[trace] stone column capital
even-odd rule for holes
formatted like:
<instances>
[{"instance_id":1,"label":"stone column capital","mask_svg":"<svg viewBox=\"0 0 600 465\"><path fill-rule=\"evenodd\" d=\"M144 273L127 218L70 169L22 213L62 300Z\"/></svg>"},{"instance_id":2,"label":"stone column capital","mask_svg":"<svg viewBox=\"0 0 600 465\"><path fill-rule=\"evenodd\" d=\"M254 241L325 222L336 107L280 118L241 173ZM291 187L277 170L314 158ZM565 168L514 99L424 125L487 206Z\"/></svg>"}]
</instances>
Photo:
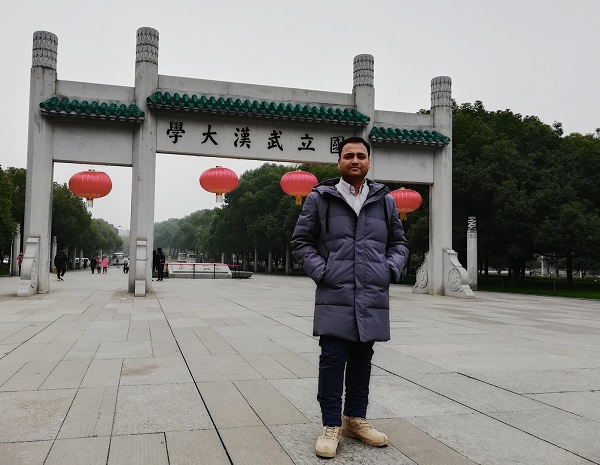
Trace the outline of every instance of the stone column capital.
<instances>
[{"instance_id":1,"label":"stone column capital","mask_svg":"<svg viewBox=\"0 0 600 465\"><path fill-rule=\"evenodd\" d=\"M374 87L374 59L373 55L367 54L356 55L353 62L353 87L365 86Z\"/></svg>"},{"instance_id":2,"label":"stone column capital","mask_svg":"<svg viewBox=\"0 0 600 465\"><path fill-rule=\"evenodd\" d=\"M158 61L159 34L157 30L149 27L142 27L137 30L136 43L136 63L143 62L151 63L157 65Z\"/></svg>"},{"instance_id":3,"label":"stone column capital","mask_svg":"<svg viewBox=\"0 0 600 465\"><path fill-rule=\"evenodd\" d=\"M46 68L56 71L57 59L58 37L53 33L45 31L35 31L33 37L32 68Z\"/></svg>"},{"instance_id":4,"label":"stone column capital","mask_svg":"<svg viewBox=\"0 0 600 465\"><path fill-rule=\"evenodd\" d=\"M449 76L439 76L432 79L431 84L431 108L444 107L450 108L452 104L451 97L451 87L452 81Z\"/></svg>"}]
</instances>

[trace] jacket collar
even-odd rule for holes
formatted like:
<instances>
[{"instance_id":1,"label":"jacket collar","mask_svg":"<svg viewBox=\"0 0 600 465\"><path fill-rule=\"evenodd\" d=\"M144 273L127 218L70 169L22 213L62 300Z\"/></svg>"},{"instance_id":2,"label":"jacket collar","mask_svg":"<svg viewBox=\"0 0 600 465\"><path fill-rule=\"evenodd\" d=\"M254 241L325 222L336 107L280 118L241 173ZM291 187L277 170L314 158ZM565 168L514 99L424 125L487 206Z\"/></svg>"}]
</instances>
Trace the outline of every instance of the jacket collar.
<instances>
[{"instance_id":1,"label":"jacket collar","mask_svg":"<svg viewBox=\"0 0 600 465\"><path fill-rule=\"evenodd\" d=\"M343 199L342 195L335 186L337 185L340 179L339 177L325 180L320 183L311 189L323 195L332 195ZM367 198L367 202L374 197L378 199L390 192L388 188L384 185L373 181L367 178L366 181L369 187L369 194Z\"/></svg>"}]
</instances>

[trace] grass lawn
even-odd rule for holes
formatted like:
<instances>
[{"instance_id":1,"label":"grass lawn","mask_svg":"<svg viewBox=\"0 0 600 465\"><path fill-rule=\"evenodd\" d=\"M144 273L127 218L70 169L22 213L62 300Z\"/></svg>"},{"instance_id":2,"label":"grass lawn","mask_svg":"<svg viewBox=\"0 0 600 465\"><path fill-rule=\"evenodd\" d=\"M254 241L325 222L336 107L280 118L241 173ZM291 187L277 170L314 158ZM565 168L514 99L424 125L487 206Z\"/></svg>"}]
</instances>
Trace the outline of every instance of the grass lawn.
<instances>
[{"instance_id":1,"label":"grass lawn","mask_svg":"<svg viewBox=\"0 0 600 465\"><path fill-rule=\"evenodd\" d=\"M600 299L600 278L574 279L572 285L568 284L566 278L549 278L529 277L523 282L512 285L507 277L490 277L484 278L480 278L478 284L478 289L486 291L515 293L579 298L594 299Z\"/></svg>"}]
</instances>

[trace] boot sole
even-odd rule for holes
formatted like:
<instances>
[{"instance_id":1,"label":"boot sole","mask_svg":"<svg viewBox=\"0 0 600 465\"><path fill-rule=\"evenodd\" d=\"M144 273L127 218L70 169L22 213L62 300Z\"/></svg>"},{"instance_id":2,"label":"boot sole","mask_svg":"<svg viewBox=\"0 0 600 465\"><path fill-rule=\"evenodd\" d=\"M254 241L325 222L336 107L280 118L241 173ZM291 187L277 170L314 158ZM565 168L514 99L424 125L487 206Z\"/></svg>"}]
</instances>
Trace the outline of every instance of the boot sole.
<instances>
[{"instance_id":1,"label":"boot sole","mask_svg":"<svg viewBox=\"0 0 600 465\"><path fill-rule=\"evenodd\" d=\"M366 444L377 447L381 447L389 445L388 444L389 440L378 441L374 441L360 436L350 430L342 428L341 430L341 434L346 437L358 439Z\"/></svg>"},{"instance_id":2,"label":"boot sole","mask_svg":"<svg viewBox=\"0 0 600 465\"><path fill-rule=\"evenodd\" d=\"M325 458L331 458L335 457L336 453L336 451L332 452L322 452L315 449L315 453L318 457Z\"/></svg>"}]
</instances>

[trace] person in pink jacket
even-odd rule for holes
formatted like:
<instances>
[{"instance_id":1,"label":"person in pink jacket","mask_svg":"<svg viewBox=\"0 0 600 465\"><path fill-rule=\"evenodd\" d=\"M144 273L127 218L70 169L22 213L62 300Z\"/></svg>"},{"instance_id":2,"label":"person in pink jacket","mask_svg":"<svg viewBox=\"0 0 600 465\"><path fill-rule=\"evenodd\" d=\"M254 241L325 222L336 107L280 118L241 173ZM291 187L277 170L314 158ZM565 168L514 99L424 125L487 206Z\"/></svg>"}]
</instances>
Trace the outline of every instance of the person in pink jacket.
<instances>
[{"instance_id":1,"label":"person in pink jacket","mask_svg":"<svg viewBox=\"0 0 600 465\"><path fill-rule=\"evenodd\" d=\"M102 266L103 274L106 274L108 269L108 257L106 256L104 256L102 260Z\"/></svg>"}]
</instances>

